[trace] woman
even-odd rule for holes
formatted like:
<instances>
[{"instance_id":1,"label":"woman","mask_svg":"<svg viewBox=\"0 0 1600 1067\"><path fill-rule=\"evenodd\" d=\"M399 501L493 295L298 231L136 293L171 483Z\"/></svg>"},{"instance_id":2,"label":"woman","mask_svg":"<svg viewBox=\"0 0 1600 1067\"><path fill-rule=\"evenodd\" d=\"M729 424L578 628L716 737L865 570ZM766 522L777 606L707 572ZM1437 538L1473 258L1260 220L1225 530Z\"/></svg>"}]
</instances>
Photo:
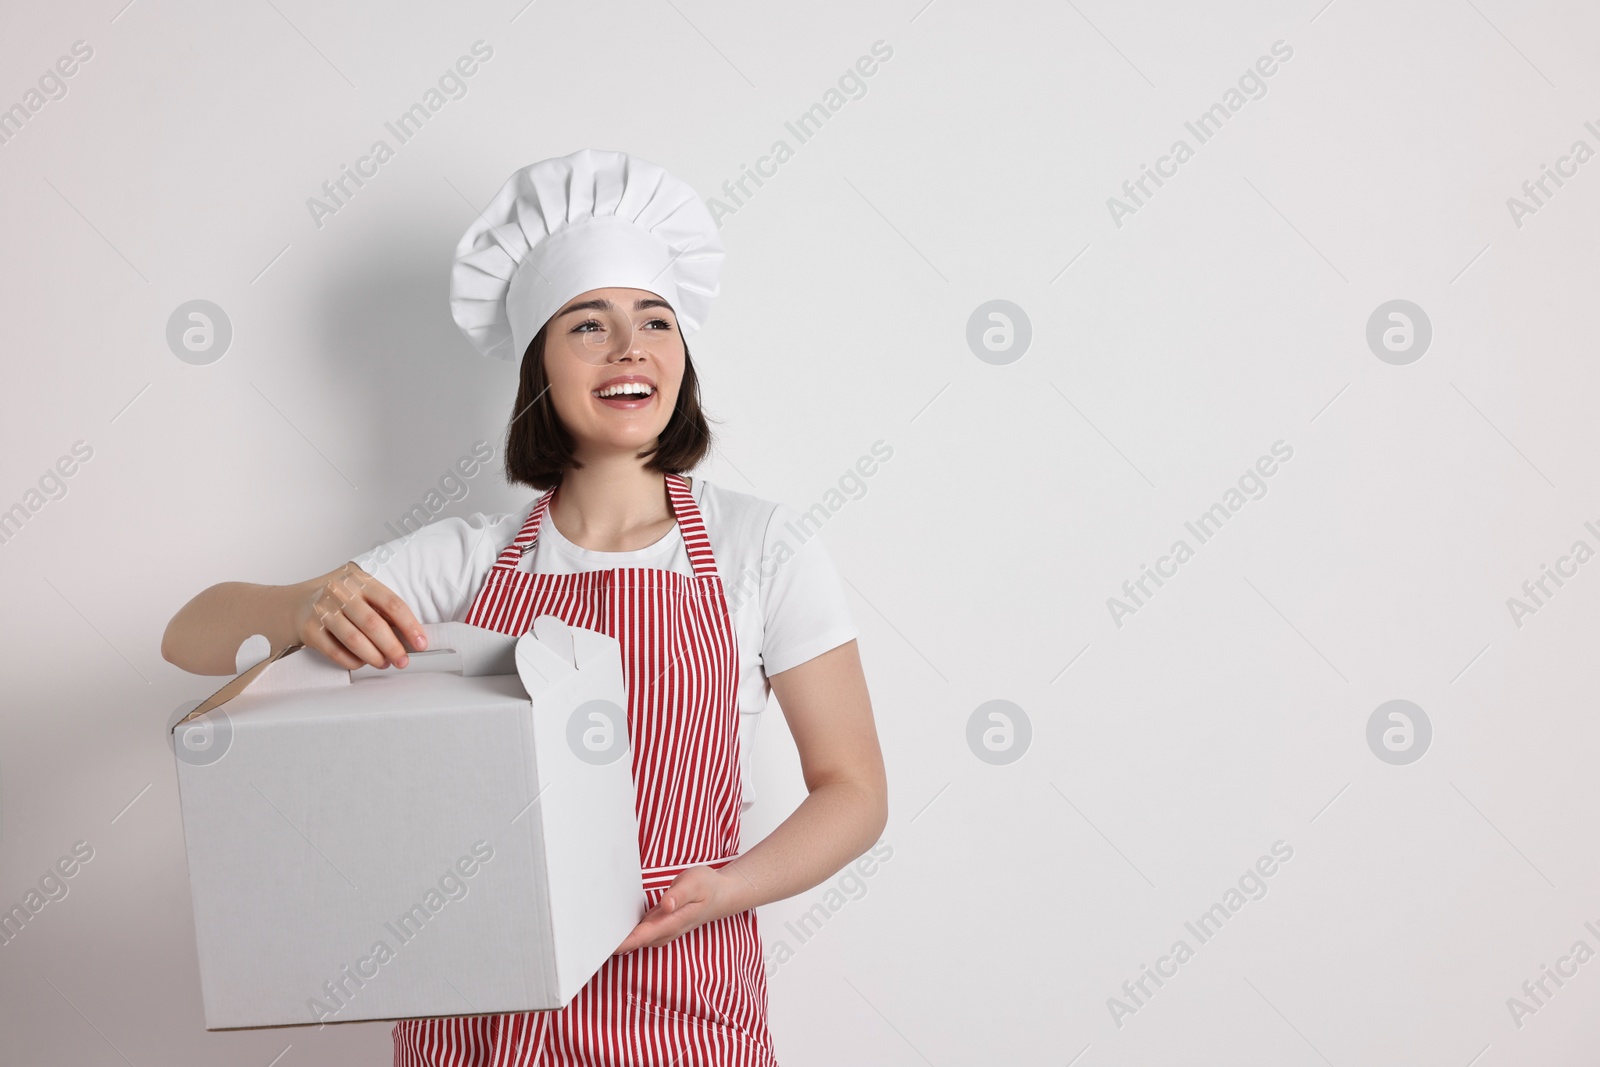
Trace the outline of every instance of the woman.
<instances>
[{"instance_id":1,"label":"woman","mask_svg":"<svg viewBox=\"0 0 1600 1067\"><path fill-rule=\"evenodd\" d=\"M238 644L254 632L316 648L344 667L407 665L407 649L424 647L419 622L455 619L517 635L545 612L618 638L624 663L643 879L643 919L568 1007L549 1012L400 1021L394 1029L396 1067L431 1064L775 1065L755 907L814 887L867 849L887 822L885 776L855 637L836 574L819 541L793 542L804 521L790 508L682 476L705 455L710 441L684 336L704 322L724 255L711 218L692 190L660 168L623 153L586 150L518 170L461 240L452 277L452 315L481 352L522 362L506 453L508 480L546 490L523 513L442 520L302 584L279 587L227 583L202 592L172 619L162 646L167 660L200 673L229 673ZM770 691L777 694L798 748L809 796L768 838L739 855L740 811L748 805L749 729Z\"/></svg>"}]
</instances>

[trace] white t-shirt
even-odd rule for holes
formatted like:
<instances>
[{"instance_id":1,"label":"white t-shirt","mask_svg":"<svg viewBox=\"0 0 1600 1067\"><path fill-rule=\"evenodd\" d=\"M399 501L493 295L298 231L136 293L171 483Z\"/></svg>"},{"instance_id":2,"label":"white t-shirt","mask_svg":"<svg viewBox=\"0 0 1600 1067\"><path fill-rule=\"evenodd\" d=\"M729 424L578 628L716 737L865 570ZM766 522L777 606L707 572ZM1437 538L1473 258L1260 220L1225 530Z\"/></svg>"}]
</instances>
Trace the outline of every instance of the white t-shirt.
<instances>
[{"instance_id":1,"label":"white t-shirt","mask_svg":"<svg viewBox=\"0 0 1600 1067\"><path fill-rule=\"evenodd\" d=\"M814 526L792 507L731 490L693 476L689 487L702 515L728 602L739 649L740 768L746 809L754 796L750 772L756 728L770 692L768 676L791 668L858 636L838 573ZM463 621L500 551L516 537L538 499L514 513L443 518L351 559L402 598L421 623ZM582 548L563 536L547 511L533 552L524 552L517 569L534 573L560 574L628 567L657 568L692 576L693 570L678 525L652 545L632 551L606 552Z\"/></svg>"}]
</instances>

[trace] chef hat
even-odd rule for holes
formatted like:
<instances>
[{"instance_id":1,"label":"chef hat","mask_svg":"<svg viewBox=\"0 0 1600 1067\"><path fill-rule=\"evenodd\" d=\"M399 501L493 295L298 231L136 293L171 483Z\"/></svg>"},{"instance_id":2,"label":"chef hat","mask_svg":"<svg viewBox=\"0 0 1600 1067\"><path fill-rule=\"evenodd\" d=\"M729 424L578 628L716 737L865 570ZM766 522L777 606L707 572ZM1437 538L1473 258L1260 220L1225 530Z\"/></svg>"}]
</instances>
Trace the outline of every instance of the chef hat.
<instances>
[{"instance_id":1,"label":"chef hat","mask_svg":"<svg viewBox=\"0 0 1600 1067\"><path fill-rule=\"evenodd\" d=\"M451 275L450 302L453 319L482 354L519 363L535 335L564 304L581 293L597 288L637 288L655 293L671 305L684 335L699 330L719 289L718 279L725 253L711 215L692 188L657 165L620 151L585 149L516 170L460 239Z\"/></svg>"}]
</instances>

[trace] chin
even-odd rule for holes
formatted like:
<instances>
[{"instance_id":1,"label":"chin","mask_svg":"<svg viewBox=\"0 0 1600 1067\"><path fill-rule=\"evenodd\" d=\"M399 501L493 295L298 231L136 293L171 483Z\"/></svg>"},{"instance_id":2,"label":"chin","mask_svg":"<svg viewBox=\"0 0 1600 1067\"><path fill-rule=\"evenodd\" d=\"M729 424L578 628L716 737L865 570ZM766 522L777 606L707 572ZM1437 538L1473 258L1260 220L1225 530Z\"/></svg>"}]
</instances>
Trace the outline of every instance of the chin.
<instances>
[{"instance_id":1,"label":"chin","mask_svg":"<svg viewBox=\"0 0 1600 1067\"><path fill-rule=\"evenodd\" d=\"M659 439L660 433L664 431L663 427L646 432L619 434L615 433L595 438L596 445L603 449L635 452L650 447Z\"/></svg>"}]
</instances>

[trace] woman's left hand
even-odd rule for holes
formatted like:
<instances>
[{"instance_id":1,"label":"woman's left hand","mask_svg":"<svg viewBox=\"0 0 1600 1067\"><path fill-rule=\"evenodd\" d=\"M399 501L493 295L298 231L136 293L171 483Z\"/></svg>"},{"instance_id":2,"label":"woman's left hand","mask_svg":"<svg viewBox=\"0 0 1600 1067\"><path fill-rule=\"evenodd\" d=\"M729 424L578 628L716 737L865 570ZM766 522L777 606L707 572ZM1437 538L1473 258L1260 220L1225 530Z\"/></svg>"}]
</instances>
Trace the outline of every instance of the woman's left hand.
<instances>
[{"instance_id":1,"label":"woman's left hand","mask_svg":"<svg viewBox=\"0 0 1600 1067\"><path fill-rule=\"evenodd\" d=\"M616 950L615 954L623 954L638 948L660 946L703 924L742 910L733 898L735 875L716 868L701 865L688 868L679 873L658 901Z\"/></svg>"}]
</instances>

